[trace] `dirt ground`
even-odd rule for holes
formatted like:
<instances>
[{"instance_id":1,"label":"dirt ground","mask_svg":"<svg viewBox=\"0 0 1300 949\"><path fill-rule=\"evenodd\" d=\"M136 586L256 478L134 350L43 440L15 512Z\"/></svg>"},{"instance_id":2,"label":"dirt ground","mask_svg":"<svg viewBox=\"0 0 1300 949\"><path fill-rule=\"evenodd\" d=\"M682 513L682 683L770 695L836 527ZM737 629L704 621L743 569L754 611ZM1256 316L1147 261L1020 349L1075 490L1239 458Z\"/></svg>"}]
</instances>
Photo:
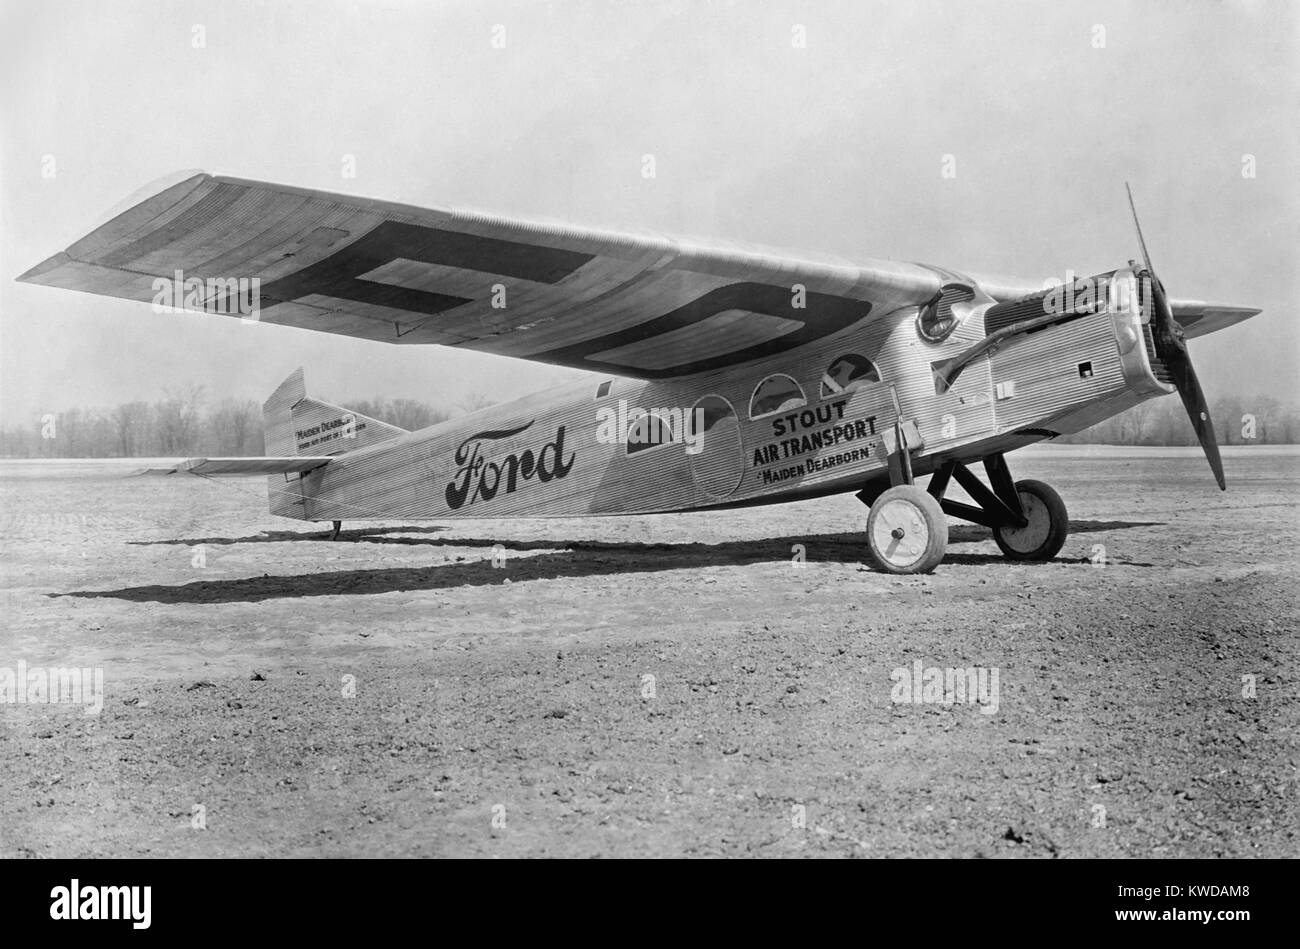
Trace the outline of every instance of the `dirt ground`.
<instances>
[{"instance_id":1,"label":"dirt ground","mask_svg":"<svg viewBox=\"0 0 1300 949\"><path fill-rule=\"evenodd\" d=\"M1300 702L1297 698L1300 452L1289 448L1226 449L1229 492L1221 495L1196 450L1039 447L1011 456L1012 472L1054 484L1070 508L1073 532L1057 561L1025 566L1003 560L987 531L954 522L949 556L932 576L896 579L863 566L865 509L852 496L737 512L588 520L349 525L336 543L311 526L270 517L262 481L122 477L131 464L0 462L2 617L0 669L71 666L103 669L104 709L96 715L75 704L0 704L0 856L1149 856L1299 856ZM918 660L923 667L984 669L999 691L982 703L894 702Z\"/></svg>"}]
</instances>

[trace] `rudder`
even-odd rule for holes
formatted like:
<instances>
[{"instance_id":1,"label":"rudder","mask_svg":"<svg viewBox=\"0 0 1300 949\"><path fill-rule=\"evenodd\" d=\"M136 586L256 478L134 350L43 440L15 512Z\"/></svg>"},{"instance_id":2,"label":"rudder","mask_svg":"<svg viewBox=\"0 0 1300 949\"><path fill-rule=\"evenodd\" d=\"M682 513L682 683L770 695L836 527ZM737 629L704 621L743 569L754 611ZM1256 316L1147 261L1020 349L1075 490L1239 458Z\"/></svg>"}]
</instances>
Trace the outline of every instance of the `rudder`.
<instances>
[{"instance_id":1,"label":"rudder","mask_svg":"<svg viewBox=\"0 0 1300 949\"><path fill-rule=\"evenodd\" d=\"M406 434L406 430L333 404L311 398L306 393L303 369L300 367L287 377L263 405L266 452L275 455L338 455Z\"/></svg>"},{"instance_id":2,"label":"rudder","mask_svg":"<svg viewBox=\"0 0 1300 949\"><path fill-rule=\"evenodd\" d=\"M407 430L307 396L303 370L301 366L282 382L263 405L265 446L268 455L287 456L337 456L406 434ZM275 475L268 478L269 510L274 515L311 520L309 509L320 477L319 472L308 472L300 475Z\"/></svg>"}]
</instances>

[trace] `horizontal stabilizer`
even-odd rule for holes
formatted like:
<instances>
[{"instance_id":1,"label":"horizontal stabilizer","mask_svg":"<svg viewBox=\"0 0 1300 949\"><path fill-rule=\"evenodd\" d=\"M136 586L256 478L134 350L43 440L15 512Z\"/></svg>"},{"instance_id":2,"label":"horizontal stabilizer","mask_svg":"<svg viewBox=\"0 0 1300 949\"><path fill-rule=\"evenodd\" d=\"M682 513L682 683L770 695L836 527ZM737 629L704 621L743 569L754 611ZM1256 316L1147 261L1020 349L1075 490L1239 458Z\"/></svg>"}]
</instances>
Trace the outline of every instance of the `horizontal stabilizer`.
<instances>
[{"instance_id":1,"label":"horizontal stabilizer","mask_svg":"<svg viewBox=\"0 0 1300 949\"><path fill-rule=\"evenodd\" d=\"M207 477L216 476L249 476L300 473L319 468L332 460L331 456L304 456L274 457L264 456L260 457L195 458L178 462L175 466L140 470L137 474L166 475L184 473Z\"/></svg>"}]
</instances>

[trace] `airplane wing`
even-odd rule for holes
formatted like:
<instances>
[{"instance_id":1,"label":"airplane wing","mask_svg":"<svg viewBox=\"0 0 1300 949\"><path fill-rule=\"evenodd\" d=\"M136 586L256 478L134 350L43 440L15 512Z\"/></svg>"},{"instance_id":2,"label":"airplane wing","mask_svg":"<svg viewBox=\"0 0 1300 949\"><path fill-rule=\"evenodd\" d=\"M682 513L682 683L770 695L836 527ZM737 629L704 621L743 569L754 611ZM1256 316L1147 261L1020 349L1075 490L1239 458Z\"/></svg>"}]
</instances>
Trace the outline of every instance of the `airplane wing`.
<instances>
[{"instance_id":1,"label":"airplane wing","mask_svg":"<svg viewBox=\"0 0 1300 949\"><path fill-rule=\"evenodd\" d=\"M935 300L948 272L911 263L790 257L767 251L515 220L469 212L423 208L199 173L146 198L18 279L39 284L227 315L251 315L264 322L398 344L438 344L645 379L664 378L725 368L801 346L890 311Z\"/></svg>"},{"instance_id":2,"label":"airplane wing","mask_svg":"<svg viewBox=\"0 0 1300 949\"><path fill-rule=\"evenodd\" d=\"M219 476L249 476L300 473L316 469L332 461L334 456L282 456L278 457L243 457L197 458L189 459L167 467L143 469L135 474L166 475L185 473L206 477Z\"/></svg>"},{"instance_id":3,"label":"airplane wing","mask_svg":"<svg viewBox=\"0 0 1300 949\"><path fill-rule=\"evenodd\" d=\"M1259 308L1208 304L1202 301L1182 300L1170 300L1175 319L1183 329L1186 338L1194 338L1208 334L1238 323L1261 312Z\"/></svg>"}]
</instances>

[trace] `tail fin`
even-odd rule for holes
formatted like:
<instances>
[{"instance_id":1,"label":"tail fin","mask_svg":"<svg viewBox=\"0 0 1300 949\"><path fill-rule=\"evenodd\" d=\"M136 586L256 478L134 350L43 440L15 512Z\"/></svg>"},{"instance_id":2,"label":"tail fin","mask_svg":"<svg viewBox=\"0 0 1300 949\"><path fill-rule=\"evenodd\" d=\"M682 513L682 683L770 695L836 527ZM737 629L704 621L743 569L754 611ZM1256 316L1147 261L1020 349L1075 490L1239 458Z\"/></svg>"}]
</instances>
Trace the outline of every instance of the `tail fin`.
<instances>
[{"instance_id":1,"label":"tail fin","mask_svg":"<svg viewBox=\"0 0 1300 949\"><path fill-rule=\"evenodd\" d=\"M265 444L268 455L301 455L314 456L339 455L405 434L406 430L354 412L342 407L307 397L303 371L300 367L286 379L264 403Z\"/></svg>"},{"instance_id":2,"label":"tail fin","mask_svg":"<svg viewBox=\"0 0 1300 949\"><path fill-rule=\"evenodd\" d=\"M263 405L266 452L272 456L337 456L406 434L406 430L307 396L302 367L286 378ZM321 467L317 466L309 472L274 474L268 480L270 514L312 521L313 498L319 485Z\"/></svg>"}]
</instances>

